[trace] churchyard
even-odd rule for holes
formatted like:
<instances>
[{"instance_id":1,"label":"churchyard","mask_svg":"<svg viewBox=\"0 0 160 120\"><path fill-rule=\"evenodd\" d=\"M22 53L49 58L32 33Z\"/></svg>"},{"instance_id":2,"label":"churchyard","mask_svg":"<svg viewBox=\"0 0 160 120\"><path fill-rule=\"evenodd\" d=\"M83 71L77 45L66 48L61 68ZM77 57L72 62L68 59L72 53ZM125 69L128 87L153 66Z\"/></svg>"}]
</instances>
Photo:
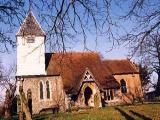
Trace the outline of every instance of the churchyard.
<instances>
[{"instance_id":1,"label":"churchyard","mask_svg":"<svg viewBox=\"0 0 160 120\"><path fill-rule=\"evenodd\" d=\"M78 111L74 111L67 113L69 112L64 113L39 115L33 115L33 120L160 120L160 103L145 103L142 105L143 104L119 106L108 107L96 109L91 109L83 110L79 109Z\"/></svg>"}]
</instances>

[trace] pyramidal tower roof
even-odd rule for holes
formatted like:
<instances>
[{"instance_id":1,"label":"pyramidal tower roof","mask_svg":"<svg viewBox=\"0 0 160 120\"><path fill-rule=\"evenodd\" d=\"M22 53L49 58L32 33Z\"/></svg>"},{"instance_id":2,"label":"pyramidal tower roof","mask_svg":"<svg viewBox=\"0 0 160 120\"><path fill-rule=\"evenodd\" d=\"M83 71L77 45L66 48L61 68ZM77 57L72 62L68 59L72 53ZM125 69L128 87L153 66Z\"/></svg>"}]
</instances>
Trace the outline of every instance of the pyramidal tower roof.
<instances>
[{"instance_id":1,"label":"pyramidal tower roof","mask_svg":"<svg viewBox=\"0 0 160 120\"><path fill-rule=\"evenodd\" d=\"M36 35L34 36L45 36L45 33L36 19L31 10L28 12L28 14L25 19L21 26L20 26L19 30L16 35L19 36Z\"/></svg>"}]
</instances>

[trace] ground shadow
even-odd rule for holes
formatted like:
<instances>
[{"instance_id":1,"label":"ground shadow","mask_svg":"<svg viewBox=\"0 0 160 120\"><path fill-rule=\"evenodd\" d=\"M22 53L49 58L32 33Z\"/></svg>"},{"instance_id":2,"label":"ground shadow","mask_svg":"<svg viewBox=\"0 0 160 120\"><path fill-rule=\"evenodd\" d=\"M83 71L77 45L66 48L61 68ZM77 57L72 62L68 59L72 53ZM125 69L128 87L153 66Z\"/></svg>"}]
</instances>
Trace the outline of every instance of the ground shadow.
<instances>
[{"instance_id":1,"label":"ground shadow","mask_svg":"<svg viewBox=\"0 0 160 120\"><path fill-rule=\"evenodd\" d=\"M159 100L158 102L149 102L143 104L160 104Z\"/></svg>"},{"instance_id":2,"label":"ground shadow","mask_svg":"<svg viewBox=\"0 0 160 120\"><path fill-rule=\"evenodd\" d=\"M124 116L126 119L127 120L136 120L131 116L126 113L126 112L121 109L116 107L115 109L119 111L123 117Z\"/></svg>"},{"instance_id":3,"label":"ground shadow","mask_svg":"<svg viewBox=\"0 0 160 120\"><path fill-rule=\"evenodd\" d=\"M152 119L143 115L131 110L128 111L135 115L139 117L140 118L141 118L145 120L152 120Z\"/></svg>"}]
</instances>

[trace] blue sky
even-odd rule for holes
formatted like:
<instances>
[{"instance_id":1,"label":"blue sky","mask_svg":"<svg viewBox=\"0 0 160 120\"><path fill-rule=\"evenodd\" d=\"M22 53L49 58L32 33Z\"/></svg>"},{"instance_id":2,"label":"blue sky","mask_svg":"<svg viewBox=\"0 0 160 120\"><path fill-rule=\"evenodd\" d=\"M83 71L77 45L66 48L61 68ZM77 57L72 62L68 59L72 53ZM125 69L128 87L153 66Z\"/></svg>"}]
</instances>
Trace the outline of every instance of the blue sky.
<instances>
[{"instance_id":1,"label":"blue sky","mask_svg":"<svg viewBox=\"0 0 160 120\"><path fill-rule=\"evenodd\" d=\"M98 43L96 47L95 38L97 37L93 34L89 33L87 33L87 45L90 50L99 52L103 55L105 59L120 59L127 58L128 53L129 51L128 46L127 46L124 44L120 46L116 45L115 45L111 51L110 50L112 47L112 42L109 41L106 36L100 37L98 37L97 42ZM118 16L116 15L123 15L129 10L132 0L124 1L126 0L114 0L110 10L111 11L111 15L114 21ZM14 49L15 50L10 49L10 54L6 53L1 53L1 58L2 60L4 65L6 66L16 61L16 50ZM128 19L127 21L120 20L118 21L120 25L121 25L127 30L131 30L131 29L135 24L136 21ZM73 51L82 51L84 50L84 46L82 40L80 40L80 41L73 45L70 45L68 50ZM38 16L39 11L33 7L32 9L34 14L39 22L43 21ZM18 30L18 27L16 27L13 31L9 31L12 33L10 35L14 42L15 40L15 35ZM118 31L118 34L121 35L124 33L124 29L123 28L119 28ZM1 29L8 29L7 26L1 23L0 22ZM150 3L154 4L158 3L158 0L154 0L154 1L151 0ZM25 8L27 12L28 10L28 1L26 1ZM47 29L45 25L46 24L42 24L42 28L45 30ZM122 4L123 6L121 8L116 5L117 4ZM148 8L145 10L148 11L152 10L152 7ZM112 28L113 32L117 31L117 29L116 28ZM50 12L45 9L45 10L40 12L46 13L44 12ZM82 39L82 36L79 36L78 39ZM39 2L39 7L43 7L42 6ZM81 9L77 9L80 11L81 13ZM54 11L52 11L52 14L54 14ZM100 2L97 4L101 4L101 2L97 1ZM37 0L36 3L38 2ZM141 13L144 14L146 13ZM17 22L16 20L15 23ZM157 7L159 7L158 5ZM135 57L134 59L136 59ZM108 52L109 51L111 52Z\"/></svg>"},{"instance_id":2,"label":"blue sky","mask_svg":"<svg viewBox=\"0 0 160 120\"><path fill-rule=\"evenodd\" d=\"M89 49L90 50L100 52L104 58L105 59L123 59L127 58L128 52L127 46L123 44L124 45L119 46L119 45L112 46L112 41L111 43L108 39L107 41L107 37L102 36L97 38L97 46L95 40L96 36L90 33L88 33L87 36L87 46ZM10 49L10 53L1 53L1 58L3 62L4 66L7 66L16 62L16 49L12 50L13 49ZM82 41L81 40L76 43L77 44L69 45L68 51L84 51L84 45ZM116 5L113 5L113 9L111 9L112 13L113 13L113 18L115 17L114 15L121 14L122 14L129 8L125 9L121 8L121 9L116 7ZM121 25L126 26L126 29L130 29L132 26L131 21L127 21L125 22L121 21L120 24L123 24ZM17 32L19 28L18 27L9 35L11 35L13 40L15 41L16 37L15 39L16 32ZM38 14L36 10L32 8L33 10L33 12L36 17L38 21L41 21L38 16ZM42 28L45 30L46 30L45 25L42 24ZM123 34L123 31L120 31L119 34ZM78 39L81 39L82 37L83 36L79 36ZM113 31L116 31L116 29L113 29ZM112 47L112 51L111 49ZM26 8L27 10L27 7Z\"/></svg>"},{"instance_id":3,"label":"blue sky","mask_svg":"<svg viewBox=\"0 0 160 120\"><path fill-rule=\"evenodd\" d=\"M103 41L98 43L97 48L94 42L90 42L88 45L88 47L90 50L100 52L104 58L105 59L126 59L128 54L128 49L123 45L112 48L112 44L108 42L108 43ZM9 53L1 53L1 59L3 63L4 66L7 67L12 64L16 63L16 51L15 49ZM74 47L73 45L70 49L67 50L70 51L84 51L83 43L79 43L81 42L77 43ZM87 39L87 41L90 41L94 39L92 36L89 36Z\"/></svg>"}]
</instances>

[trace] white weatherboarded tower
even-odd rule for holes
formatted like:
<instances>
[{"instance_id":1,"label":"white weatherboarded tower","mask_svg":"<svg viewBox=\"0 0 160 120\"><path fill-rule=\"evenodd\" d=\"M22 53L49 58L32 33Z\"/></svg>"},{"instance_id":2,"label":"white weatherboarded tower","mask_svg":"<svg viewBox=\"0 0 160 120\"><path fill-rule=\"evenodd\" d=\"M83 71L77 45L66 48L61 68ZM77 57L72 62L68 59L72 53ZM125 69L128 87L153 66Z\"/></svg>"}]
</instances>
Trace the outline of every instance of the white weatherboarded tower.
<instances>
[{"instance_id":1,"label":"white weatherboarded tower","mask_svg":"<svg viewBox=\"0 0 160 120\"><path fill-rule=\"evenodd\" d=\"M16 33L17 43L17 76L37 75L44 75L46 74L45 69L45 44L44 46L45 38L45 32L44 32L36 19L33 14L30 10L27 16L21 26L17 34Z\"/></svg>"}]
</instances>

